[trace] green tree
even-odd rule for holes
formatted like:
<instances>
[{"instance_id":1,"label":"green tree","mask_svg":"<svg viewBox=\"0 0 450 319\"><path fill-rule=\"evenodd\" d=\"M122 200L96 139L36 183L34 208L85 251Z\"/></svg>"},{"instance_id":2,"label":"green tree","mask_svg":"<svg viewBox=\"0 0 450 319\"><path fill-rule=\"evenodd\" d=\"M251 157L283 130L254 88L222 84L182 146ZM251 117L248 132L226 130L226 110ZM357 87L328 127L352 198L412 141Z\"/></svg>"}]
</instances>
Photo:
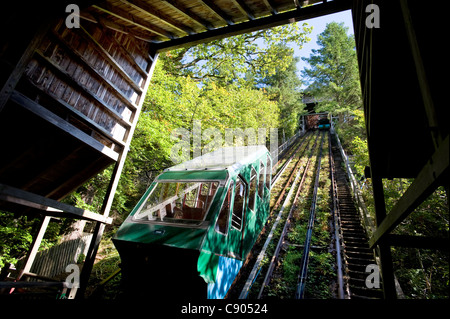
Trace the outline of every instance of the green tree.
<instances>
[{"instance_id":1,"label":"green tree","mask_svg":"<svg viewBox=\"0 0 450 319\"><path fill-rule=\"evenodd\" d=\"M278 127L279 108L276 102L270 100L268 96L260 89L240 86L236 83L231 83L225 86L219 85L214 81L207 81L201 85L193 78L189 76L177 75L170 73L174 63L170 52L159 60L154 73L130 147L113 204L113 210L116 214L118 223L127 216L142 194L159 172L168 167L174 165L171 158L171 150L178 141L171 136L175 129L182 128L192 133L194 121L200 121L202 131L211 128L218 129L224 138L226 128L264 128ZM206 146L209 141L204 140L202 146ZM191 144L192 148L192 137L190 137Z\"/></svg>"},{"instance_id":2,"label":"green tree","mask_svg":"<svg viewBox=\"0 0 450 319\"><path fill-rule=\"evenodd\" d=\"M305 23L301 25L297 23L235 36L206 43L187 48L180 49L169 52L174 64L170 66L169 73L180 75L188 75L198 81L214 80L216 84L221 85L232 83L237 83L241 86L256 84L248 79L258 80L261 74L273 75L278 71L289 67L293 50L285 44L292 43L300 47L311 39L307 37L312 28Z\"/></svg>"},{"instance_id":3,"label":"green tree","mask_svg":"<svg viewBox=\"0 0 450 319\"><path fill-rule=\"evenodd\" d=\"M298 128L300 115L303 113L304 105L301 100L302 95L301 90L302 81L300 79L297 74L297 66L298 58L294 57L292 52L290 56L289 65L285 68L276 68L276 72L272 74L266 73L262 75L258 85L262 85L267 94L271 100L277 102L280 112L280 125L279 129L284 131L288 136L293 136ZM280 53L284 54L285 45L279 45Z\"/></svg>"},{"instance_id":4,"label":"green tree","mask_svg":"<svg viewBox=\"0 0 450 319\"><path fill-rule=\"evenodd\" d=\"M311 68L306 68L303 72L303 76L309 80L311 94L319 100L319 111L328 111L334 114L344 113L344 115L348 114L353 110L361 108L362 106L361 94L354 39L353 35L347 35L348 28L344 27L343 23L332 22L327 24L326 28L318 37L317 43L321 48L311 50L313 52L309 58L302 58L310 64ZM340 120L344 120L343 116Z\"/></svg>"}]
</instances>

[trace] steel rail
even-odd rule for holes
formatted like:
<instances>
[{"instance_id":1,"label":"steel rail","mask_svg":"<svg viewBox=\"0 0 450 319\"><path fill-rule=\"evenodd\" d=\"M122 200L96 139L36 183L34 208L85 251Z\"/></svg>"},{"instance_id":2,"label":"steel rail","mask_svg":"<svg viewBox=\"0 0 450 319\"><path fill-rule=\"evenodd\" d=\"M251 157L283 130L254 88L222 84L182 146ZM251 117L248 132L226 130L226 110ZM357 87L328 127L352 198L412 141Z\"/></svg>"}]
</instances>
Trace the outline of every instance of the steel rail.
<instances>
[{"instance_id":1,"label":"steel rail","mask_svg":"<svg viewBox=\"0 0 450 319\"><path fill-rule=\"evenodd\" d=\"M280 194L276 202L272 208L272 211L276 210L280 204L283 198L287 188L289 185L296 171L299 164L299 161L298 161L290 175L288 180ZM307 150L309 145L311 141L312 135L308 140L308 142L303 150L304 153ZM306 140L304 140L299 147L299 148L296 149L296 153L293 154L291 159L288 161L290 162L299 150L300 148ZM283 171L287 168L287 164L283 169Z\"/></svg>"},{"instance_id":2,"label":"steel rail","mask_svg":"<svg viewBox=\"0 0 450 319\"><path fill-rule=\"evenodd\" d=\"M296 210L299 196L301 191L308 172L312 155L312 151L311 153L302 175L302 180L301 180L296 192L293 203L291 207L282 232L279 239L277 246L273 255L260 290L257 299L261 299L263 292L265 288L269 283L271 279L273 271L275 267L275 264L278 259L278 257L290 224L293 212Z\"/></svg>"},{"instance_id":3,"label":"steel rail","mask_svg":"<svg viewBox=\"0 0 450 319\"><path fill-rule=\"evenodd\" d=\"M281 176L292 160L297 152L303 144L307 139L307 138L304 139L302 140L292 153L292 154L284 163L278 172L277 172L272 180L271 187L272 187L277 183L280 176ZM278 166L278 164L281 160L277 163ZM306 135L306 134L302 136L305 136Z\"/></svg>"},{"instance_id":4,"label":"steel rail","mask_svg":"<svg viewBox=\"0 0 450 319\"><path fill-rule=\"evenodd\" d=\"M329 158L331 186L332 206L332 210L334 233L334 238L336 253L337 274L338 294L338 299L345 299L344 286L342 266L341 243L340 225L339 216L339 210L337 189L337 185L335 179L335 168L334 157L332 151L331 134L329 134Z\"/></svg>"},{"instance_id":5,"label":"steel rail","mask_svg":"<svg viewBox=\"0 0 450 319\"><path fill-rule=\"evenodd\" d=\"M260 245L258 244L263 241L270 225L271 221L276 217L272 216L275 215L274 211L278 208L289 185L293 175L295 175L292 171L290 178L285 184L282 191L279 192L277 200L275 204L271 208L270 212L269 217L256 242L254 246ZM307 147L312 139L314 138L314 134L310 134L308 131L308 135L304 134L303 133L302 137L306 137L300 141L297 146L290 148L293 153L289 152L286 154L293 154L291 157L293 158L298 151L306 152ZM249 263L253 263L255 259L258 252L251 251L242 266L241 271L246 268L250 267ZM233 282L231 287L238 285L238 282L243 281L239 274ZM288 166L288 164L283 166L282 170L279 171L279 173L285 170ZM304 145L305 141L309 141L306 146ZM236 291L236 293L240 293L241 289L239 287L239 291ZM272 179L272 181L272 187L274 184ZM250 287L254 283L250 283ZM260 274L258 273L255 278ZM248 277L248 275L244 275ZM245 273L246 271L242 272ZM304 149L301 148L304 147Z\"/></svg>"},{"instance_id":6,"label":"steel rail","mask_svg":"<svg viewBox=\"0 0 450 319\"><path fill-rule=\"evenodd\" d=\"M317 193L319 184L321 165L323 146L324 138L325 134L323 134L322 137L319 154L317 171L315 180L314 189L308 222L306 238L303 252L301 260L301 264L299 277L299 281L296 292L295 297L297 299L304 299L304 294L307 276L308 265L312 234L314 223L316 209Z\"/></svg>"},{"instance_id":7,"label":"steel rail","mask_svg":"<svg viewBox=\"0 0 450 319\"><path fill-rule=\"evenodd\" d=\"M295 141L297 140L304 136L307 132L306 132L302 134L297 134L300 136L296 136L295 140L294 140L291 142L288 141L293 138L291 138L283 144L278 147L278 150L283 147L284 144L289 143L285 148L278 152L278 160L276 164L272 166L274 167L272 168L278 167L278 166L284 159L284 158L294 150L294 146L295 146L297 142Z\"/></svg>"},{"instance_id":8,"label":"steel rail","mask_svg":"<svg viewBox=\"0 0 450 319\"><path fill-rule=\"evenodd\" d=\"M278 225L280 221L283 214L284 210L292 195L294 189L299 177L298 173L296 177L292 184L287 196L277 216L269 234L260 252L257 257L256 261L249 275L239 296L239 299L246 299L251 287L259 273L260 267L262 261L265 256L265 253L273 237L274 232ZM285 191L295 173L300 171L299 168L297 172L297 168L300 162L300 158L294 168L291 174L289 179L284 188L282 193L278 199L272 210L273 211L278 208L279 203L284 194ZM303 151L304 153L309 146L310 140ZM317 140L317 135L316 140Z\"/></svg>"},{"instance_id":9,"label":"steel rail","mask_svg":"<svg viewBox=\"0 0 450 319\"><path fill-rule=\"evenodd\" d=\"M284 241L287 231L289 227L291 218L293 213L296 209L299 195L303 187L304 182L308 173L311 160L314 152L313 151L317 144L317 138L314 144L311 149L311 151L309 155L308 160L302 175L302 179L297 189L294 199L293 204L292 204L287 218L275 250L274 255L273 255L260 290L257 298L261 299L265 286L267 286L271 279L273 271ZM300 169L297 173L300 174Z\"/></svg>"}]
</instances>

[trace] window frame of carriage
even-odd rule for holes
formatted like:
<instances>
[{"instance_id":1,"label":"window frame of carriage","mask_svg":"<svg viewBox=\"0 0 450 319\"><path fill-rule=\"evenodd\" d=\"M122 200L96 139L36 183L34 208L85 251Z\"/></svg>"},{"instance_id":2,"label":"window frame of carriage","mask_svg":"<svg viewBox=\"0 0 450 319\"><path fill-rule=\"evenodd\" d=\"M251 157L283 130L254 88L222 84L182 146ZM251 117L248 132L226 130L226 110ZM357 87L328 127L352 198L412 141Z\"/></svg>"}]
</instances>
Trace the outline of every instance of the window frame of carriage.
<instances>
[{"instance_id":1,"label":"window frame of carriage","mask_svg":"<svg viewBox=\"0 0 450 319\"><path fill-rule=\"evenodd\" d=\"M267 188L267 192L270 192L270 188L267 185L267 181L271 181L267 176L267 170L270 159L269 154L265 159L265 164L263 159L259 159L259 170L257 171L253 164L251 165L250 178L249 183L240 173L236 177L236 182L233 178L227 187L227 191L214 224L214 231L224 236L228 235L230 220L231 215L231 227L239 231L242 231L244 222L243 218L245 214L246 206L254 213L256 211L257 197L258 196L261 202L265 197L265 188ZM247 200L244 200L243 205L240 226L239 228L233 225L234 206L236 195L236 187L238 177L246 187L244 187L245 195L248 191L249 196ZM229 191L233 192L230 196L230 204L227 216L226 229L223 231L218 228L218 222L221 217L223 206L225 203ZM255 178L256 182L254 192L253 206L250 200L252 194L252 182ZM264 176L262 184L261 182L261 176ZM264 167L262 173L261 170L262 166ZM254 171L254 177L251 176ZM261 194L259 193L262 188Z\"/></svg>"},{"instance_id":2,"label":"window frame of carriage","mask_svg":"<svg viewBox=\"0 0 450 319\"><path fill-rule=\"evenodd\" d=\"M128 218L132 222L139 223L154 224L168 226L187 228L207 228L209 223L206 219L210 212L213 203L216 198L218 191L219 187L224 187L226 183L226 180L212 179L163 179L159 180L158 177L152 184L149 188L152 188L145 197L140 201L142 201L138 207ZM216 191L212 199L210 204L205 213L202 220L198 220L197 223L183 223L169 222L158 220L148 220L135 217L137 216L147 202L148 199L152 194L156 188L159 183L218 183Z\"/></svg>"},{"instance_id":3,"label":"window frame of carriage","mask_svg":"<svg viewBox=\"0 0 450 319\"><path fill-rule=\"evenodd\" d=\"M243 230L245 212L247 208L248 202L246 195L249 191L249 185L245 178L240 174L236 175L236 180L230 177L230 181L226 189L226 191L224 199L220 206L219 212L215 221L214 226L214 231L219 234L224 236L228 236L229 229L231 223L231 227L239 231ZM238 178L244 186L244 200L242 204L242 214L240 218L240 228L233 225L234 206L235 202L236 194L236 187ZM232 194L230 196L230 205L227 211L226 220L228 221L225 223L226 227L225 231L218 229L218 222L221 217L223 208L227 199L228 194L231 190Z\"/></svg>"}]
</instances>

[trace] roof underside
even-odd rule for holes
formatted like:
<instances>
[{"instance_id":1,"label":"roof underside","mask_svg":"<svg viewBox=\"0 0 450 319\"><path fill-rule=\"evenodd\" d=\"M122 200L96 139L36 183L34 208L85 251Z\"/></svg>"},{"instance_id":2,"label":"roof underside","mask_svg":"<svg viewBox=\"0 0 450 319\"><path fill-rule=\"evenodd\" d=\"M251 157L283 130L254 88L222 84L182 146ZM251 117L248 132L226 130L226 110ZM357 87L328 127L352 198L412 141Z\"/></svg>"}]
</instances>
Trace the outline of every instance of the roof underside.
<instances>
[{"instance_id":1,"label":"roof underside","mask_svg":"<svg viewBox=\"0 0 450 319\"><path fill-rule=\"evenodd\" d=\"M284 24L343 10L350 9L351 1L345 0L337 0L327 3L317 0L301 1L285 0L148 0L109 0L96 3L82 10L81 19L96 23L101 23L114 30L132 34L138 38L156 44L153 48L158 51L164 51L179 47L191 45L229 36Z\"/></svg>"}]
</instances>

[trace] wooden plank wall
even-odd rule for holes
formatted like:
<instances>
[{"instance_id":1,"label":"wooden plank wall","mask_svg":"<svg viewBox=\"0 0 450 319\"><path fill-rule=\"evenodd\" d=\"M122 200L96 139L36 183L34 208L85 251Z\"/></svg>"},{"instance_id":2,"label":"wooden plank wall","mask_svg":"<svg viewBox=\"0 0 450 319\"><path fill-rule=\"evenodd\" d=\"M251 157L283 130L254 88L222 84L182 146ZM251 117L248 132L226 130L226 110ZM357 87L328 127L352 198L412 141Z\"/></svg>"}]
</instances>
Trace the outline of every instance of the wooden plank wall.
<instances>
[{"instance_id":1,"label":"wooden plank wall","mask_svg":"<svg viewBox=\"0 0 450 319\"><path fill-rule=\"evenodd\" d=\"M52 278L65 273L65 268L70 264L76 264L80 255L86 255L87 253L88 247L93 235L88 233L75 239L68 240L50 248L38 252L31 267L30 272L45 277ZM19 269L23 268L24 260L22 260L15 266Z\"/></svg>"},{"instance_id":2,"label":"wooden plank wall","mask_svg":"<svg viewBox=\"0 0 450 319\"><path fill-rule=\"evenodd\" d=\"M24 73L25 77L22 81L21 92L33 100L47 99L51 98L65 112L67 121L84 131L89 128L92 136L106 146L120 153L124 146L131 128L138 112L138 106L141 98L145 97L144 87L151 63L148 44L138 40L129 35L108 29L99 24L95 24L82 20L81 28L68 29L62 19L50 29L36 50Z\"/></svg>"},{"instance_id":3,"label":"wooden plank wall","mask_svg":"<svg viewBox=\"0 0 450 319\"><path fill-rule=\"evenodd\" d=\"M0 159L0 182L21 189L59 200L87 180L104 169L110 163L123 161L137 121L156 56L151 50L150 43L137 38L128 32L114 30L95 20L81 20L80 28L67 28L63 17L44 27L36 28L42 32L37 32L27 48L22 46L22 58L15 58L17 64L13 69L11 56L17 56L18 45L10 42L3 46L0 53L1 71L11 75L5 77L0 102L1 121L4 125L0 132L16 137L4 141L5 156ZM115 175L120 176L120 170L115 169Z\"/></svg>"},{"instance_id":4,"label":"wooden plank wall","mask_svg":"<svg viewBox=\"0 0 450 319\"><path fill-rule=\"evenodd\" d=\"M107 191L99 214L108 217L116 189L158 54L152 50L150 43L136 37L127 31L108 28L98 21L81 20L80 28L67 28L63 18L50 24L46 21L28 33L34 33L31 43L28 38L9 37L7 43L0 47L1 90L0 95L0 119L3 150L0 160L0 183L43 196L60 200L113 162L114 167ZM81 277L84 287L87 283L105 225L97 221L93 234L93 239L88 249ZM11 202L0 201L0 208L10 208ZM35 256L30 254L26 263L31 265ZM39 239L34 241L32 251L41 244ZM62 213L60 217L72 217ZM17 213L30 213L25 210Z\"/></svg>"}]
</instances>

